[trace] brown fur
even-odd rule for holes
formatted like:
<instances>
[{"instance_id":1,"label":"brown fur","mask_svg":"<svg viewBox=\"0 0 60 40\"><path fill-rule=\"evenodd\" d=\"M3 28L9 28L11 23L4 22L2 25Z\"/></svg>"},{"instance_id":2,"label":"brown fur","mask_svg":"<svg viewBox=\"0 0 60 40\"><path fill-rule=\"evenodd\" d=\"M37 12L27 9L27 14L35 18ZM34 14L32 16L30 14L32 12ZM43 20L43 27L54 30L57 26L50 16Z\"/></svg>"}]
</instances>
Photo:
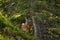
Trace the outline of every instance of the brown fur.
<instances>
[{"instance_id":1,"label":"brown fur","mask_svg":"<svg viewBox=\"0 0 60 40\"><path fill-rule=\"evenodd\" d=\"M22 23L21 28L23 31L28 32L29 32L29 30L27 26L28 24L28 19L26 19L25 23Z\"/></svg>"}]
</instances>

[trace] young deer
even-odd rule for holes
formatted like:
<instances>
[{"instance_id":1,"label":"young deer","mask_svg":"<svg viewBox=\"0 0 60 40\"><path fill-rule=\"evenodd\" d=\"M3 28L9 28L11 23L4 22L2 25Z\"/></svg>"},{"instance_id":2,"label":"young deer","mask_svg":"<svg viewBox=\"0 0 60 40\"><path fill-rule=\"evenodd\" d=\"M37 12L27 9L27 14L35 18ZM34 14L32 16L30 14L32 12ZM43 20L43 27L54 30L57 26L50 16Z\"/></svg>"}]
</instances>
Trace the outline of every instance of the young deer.
<instances>
[{"instance_id":1,"label":"young deer","mask_svg":"<svg viewBox=\"0 0 60 40\"><path fill-rule=\"evenodd\" d=\"M22 23L21 28L23 31L28 32L29 32L29 30L27 26L29 21L27 20L29 19L24 19L26 20L25 23Z\"/></svg>"}]
</instances>

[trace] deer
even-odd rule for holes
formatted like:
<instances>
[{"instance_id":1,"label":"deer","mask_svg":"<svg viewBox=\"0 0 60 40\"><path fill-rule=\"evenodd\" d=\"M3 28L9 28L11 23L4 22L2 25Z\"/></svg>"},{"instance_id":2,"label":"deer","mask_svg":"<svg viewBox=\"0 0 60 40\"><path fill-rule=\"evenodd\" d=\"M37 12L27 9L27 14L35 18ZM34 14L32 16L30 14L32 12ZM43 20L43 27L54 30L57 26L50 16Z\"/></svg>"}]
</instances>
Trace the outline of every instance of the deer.
<instances>
[{"instance_id":1,"label":"deer","mask_svg":"<svg viewBox=\"0 0 60 40\"><path fill-rule=\"evenodd\" d=\"M25 19L25 23L22 23L21 25L21 29L26 32L29 32L29 30L27 26L28 26L29 21L26 17Z\"/></svg>"}]
</instances>

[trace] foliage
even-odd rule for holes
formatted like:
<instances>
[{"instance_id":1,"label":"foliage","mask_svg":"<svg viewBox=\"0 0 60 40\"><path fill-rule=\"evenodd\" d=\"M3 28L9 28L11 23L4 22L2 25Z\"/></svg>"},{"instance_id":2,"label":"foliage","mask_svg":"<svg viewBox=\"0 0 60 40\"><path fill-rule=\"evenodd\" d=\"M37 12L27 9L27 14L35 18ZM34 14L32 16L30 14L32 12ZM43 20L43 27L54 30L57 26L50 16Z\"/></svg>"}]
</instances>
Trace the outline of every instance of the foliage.
<instances>
[{"instance_id":1,"label":"foliage","mask_svg":"<svg viewBox=\"0 0 60 40\"><path fill-rule=\"evenodd\" d=\"M60 38L60 30L59 32L60 28L60 0L0 0L0 31L1 35L0 33L0 39L3 40L8 40L12 39L10 40L17 39L18 40L17 36L22 37L22 39L20 40L24 39L25 40L41 40L39 39L44 40L60 40L59 36ZM21 24L25 22L25 18L29 19L29 21L30 21L28 25L29 29L31 32L27 33L22 30L21 30L20 26L21 28ZM36 37L32 34L34 34L33 31L34 31L32 17L36 18L33 20L35 20L35 24L38 31L39 30L38 32L37 30L38 36L39 38Z\"/></svg>"}]
</instances>

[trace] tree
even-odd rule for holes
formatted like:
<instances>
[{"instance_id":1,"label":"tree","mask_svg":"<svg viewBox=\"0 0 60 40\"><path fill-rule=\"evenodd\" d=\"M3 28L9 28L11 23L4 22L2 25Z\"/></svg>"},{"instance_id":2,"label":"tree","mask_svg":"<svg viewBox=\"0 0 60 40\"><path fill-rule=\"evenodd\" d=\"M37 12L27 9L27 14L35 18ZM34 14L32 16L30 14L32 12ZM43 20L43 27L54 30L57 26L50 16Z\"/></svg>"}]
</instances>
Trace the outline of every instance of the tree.
<instances>
[{"instance_id":1,"label":"tree","mask_svg":"<svg viewBox=\"0 0 60 40\"><path fill-rule=\"evenodd\" d=\"M0 11L2 11L2 13L0 15L1 15L0 18L0 25L1 27L0 28L3 28L1 30L3 31L4 35L6 33L2 30L5 29L6 28L5 32L7 30L6 34L10 34L11 36L11 33L16 35L13 35L16 39L18 34L21 36L23 36L21 37L27 40L35 40L33 37L33 36L37 36L40 38L36 40L40 40L40 39L43 40L60 40L59 36L60 38L60 32L59 34L60 30L59 32L60 24L60 13L59 15L60 11L60 1L58 0L1 0L0 3L1 3L0 6ZM19 29L19 26L21 26L21 23L25 22L25 18L29 19L30 21L31 22L27 25L29 25L29 29L33 28L32 29L33 32L34 30L34 33L30 35L30 34L23 31ZM16 31L17 29L17 33Z\"/></svg>"},{"instance_id":2,"label":"tree","mask_svg":"<svg viewBox=\"0 0 60 40\"><path fill-rule=\"evenodd\" d=\"M3 31L1 31L3 34L2 35L6 35L7 34L7 36L9 36L9 37L14 37L15 39L17 39L17 36L21 36L22 38L26 40L37 40L37 39L33 38L33 35L31 36L31 34L30 33L27 33L23 31L19 28L19 26L17 25L17 21L15 19L17 19L18 18L18 21L20 20L20 21L24 21L24 18L28 16L26 14L29 12L27 11L28 10L28 7L29 5L25 4L25 2L26 2L28 3L27 0L26 1L23 1L21 0L19 1L17 0L16 2L15 0L1 0L0 2L1 2L0 8L1 10L0 10L0 22L3 22L0 25L2 24L2 25L4 25L4 26L1 26L2 29L1 30L3 30ZM22 17L22 20L20 19L19 18L21 18L21 15L23 15L24 17ZM13 23L12 23L12 20L15 20L15 21L13 21ZM19 7L21 8L19 9ZM26 6L24 7L24 6ZM1 12L1 11L3 11ZM17 11L19 11L17 12ZM12 14L12 13L14 13ZM21 3L20 2L21 2ZM18 9L18 10L17 10ZM5 26L5 27L4 26ZM4 28L3 27L4 27ZM10 36L9 35L10 35ZM31 36L31 37L30 36Z\"/></svg>"}]
</instances>

